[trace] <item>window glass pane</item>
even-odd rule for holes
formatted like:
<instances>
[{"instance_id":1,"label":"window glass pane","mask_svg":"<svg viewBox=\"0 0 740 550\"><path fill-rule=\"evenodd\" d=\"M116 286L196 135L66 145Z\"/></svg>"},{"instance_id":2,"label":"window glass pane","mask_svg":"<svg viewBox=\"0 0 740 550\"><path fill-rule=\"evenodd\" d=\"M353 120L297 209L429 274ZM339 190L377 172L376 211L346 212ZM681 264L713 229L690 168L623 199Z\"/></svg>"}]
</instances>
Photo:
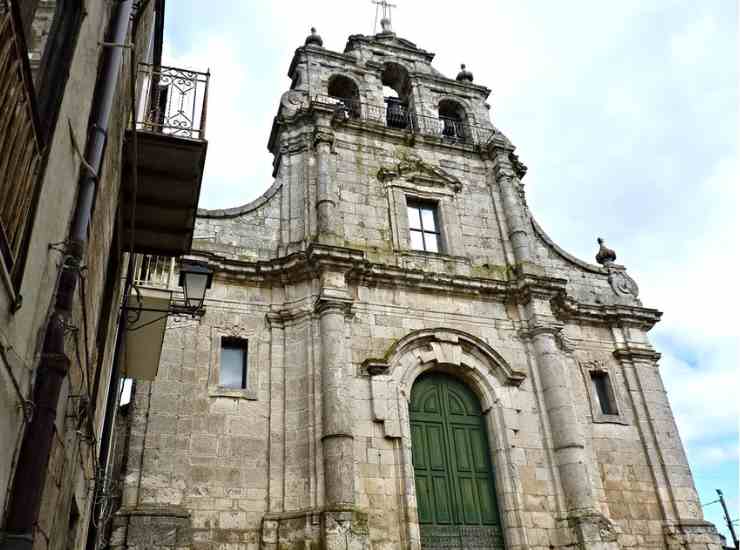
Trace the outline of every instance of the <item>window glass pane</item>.
<instances>
[{"instance_id":1,"label":"window glass pane","mask_svg":"<svg viewBox=\"0 0 740 550\"><path fill-rule=\"evenodd\" d=\"M422 234L420 231L411 230L410 232L411 248L415 250L425 250L424 245Z\"/></svg>"},{"instance_id":2,"label":"window glass pane","mask_svg":"<svg viewBox=\"0 0 740 550\"><path fill-rule=\"evenodd\" d=\"M608 375L605 373L593 372L591 375L592 380L602 414L618 414L614 401L610 381Z\"/></svg>"},{"instance_id":3,"label":"window glass pane","mask_svg":"<svg viewBox=\"0 0 740 550\"><path fill-rule=\"evenodd\" d=\"M438 236L434 233L424 233L425 249L430 252L439 252L438 243Z\"/></svg>"},{"instance_id":4,"label":"window glass pane","mask_svg":"<svg viewBox=\"0 0 740 550\"><path fill-rule=\"evenodd\" d=\"M234 347L223 347L221 354L221 359L219 383L220 386L232 388L244 388L243 384L245 364L245 352L243 349Z\"/></svg>"},{"instance_id":5,"label":"window glass pane","mask_svg":"<svg viewBox=\"0 0 740 550\"><path fill-rule=\"evenodd\" d=\"M407 211L408 209L409 228L414 229L421 229L421 224L419 210L418 208L412 206L408 206Z\"/></svg>"},{"instance_id":6,"label":"window glass pane","mask_svg":"<svg viewBox=\"0 0 740 550\"><path fill-rule=\"evenodd\" d=\"M430 208L422 208L421 212L423 227L424 231L437 231L435 220L434 210Z\"/></svg>"}]
</instances>

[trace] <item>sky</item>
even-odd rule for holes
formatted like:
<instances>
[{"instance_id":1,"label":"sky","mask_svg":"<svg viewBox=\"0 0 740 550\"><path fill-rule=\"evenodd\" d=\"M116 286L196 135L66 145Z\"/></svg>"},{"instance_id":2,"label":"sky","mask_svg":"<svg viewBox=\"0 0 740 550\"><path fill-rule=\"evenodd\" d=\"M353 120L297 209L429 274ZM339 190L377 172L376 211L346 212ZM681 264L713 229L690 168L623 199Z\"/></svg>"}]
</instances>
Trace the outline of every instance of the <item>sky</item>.
<instances>
[{"instance_id":1,"label":"sky","mask_svg":"<svg viewBox=\"0 0 740 550\"><path fill-rule=\"evenodd\" d=\"M529 170L524 180L529 207L540 224L563 249L593 263L597 236L603 237L638 284L643 305L663 310L664 318L649 334L661 357L660 366L702 502L716 501L715 488L724 489L734 519L738 519L738 443L737 298L733 283L738 276L737 127L738 123L737 6L732 0L563 0L458 0L453 3L394 0L393 27L397 34L436 54L434 67L453 78L465 62L477 82L491 88L491 120L511 139ZM370 0L329 1L181 0L168 2L164 63L212 71L207 133L209 145L200 207L221 208L243 204L262 194L271 185L272 158L265 148L280 96L291 84L286 74L295 49L301 46L311 26L316 26L326 48L342 52L349 34L372 34L376 10ZM727 534L718 503L706 505L705 516Z\"/></svg>"}]
</instances>

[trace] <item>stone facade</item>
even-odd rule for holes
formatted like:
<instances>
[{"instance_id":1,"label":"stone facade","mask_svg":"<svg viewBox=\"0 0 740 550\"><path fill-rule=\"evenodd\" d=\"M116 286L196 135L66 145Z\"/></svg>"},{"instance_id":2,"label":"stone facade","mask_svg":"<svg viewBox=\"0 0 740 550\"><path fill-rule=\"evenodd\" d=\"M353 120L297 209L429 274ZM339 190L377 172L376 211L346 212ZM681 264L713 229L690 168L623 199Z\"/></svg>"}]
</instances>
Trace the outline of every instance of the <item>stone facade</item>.
<instances>
[{"instance_id":1,"label":"stone facade","mask_svg":"<svg viewBox=\"0 0 740 550\"><path fill-rule=\"evenodd\" d=\"M351 36L343 53L325 50L316 34L296 51L289 73L293 85L282 97L268 146L275 156L275 183L260 199L239 208L199 212L193 256L208 262L217 271L203 319L169 322L157 380L135 386L121 508L114 519L113 548L263 549L381 549L422 547L408 405L414 381L427 372L445 372L465 382L479 398L490 449L501 525L508 550L566 548L662 548L720 549L714 526L704 522L692 478L647 333L662 314L641 304L636 284L608 253L600 255L601 265L588 264L565 253L541 230L527 207L522 179L526 171L509 141L488 119L487 89L462 72L457 80L444 77L431 66L433 55L388 31L375 36ZM406 202L419 199L435 209L440 229L438 253L412 250ZM225 336L248 340L247 388L220 388L221 348ZM410 114L405 128L388 127L382 85L393 86ZM445 100L462 109L463 132L428 129ZM327 97L337 74L355 95L342 105ZM606 376L612 390L608 405L591 381Z\"/></svg>"}]
</instances>

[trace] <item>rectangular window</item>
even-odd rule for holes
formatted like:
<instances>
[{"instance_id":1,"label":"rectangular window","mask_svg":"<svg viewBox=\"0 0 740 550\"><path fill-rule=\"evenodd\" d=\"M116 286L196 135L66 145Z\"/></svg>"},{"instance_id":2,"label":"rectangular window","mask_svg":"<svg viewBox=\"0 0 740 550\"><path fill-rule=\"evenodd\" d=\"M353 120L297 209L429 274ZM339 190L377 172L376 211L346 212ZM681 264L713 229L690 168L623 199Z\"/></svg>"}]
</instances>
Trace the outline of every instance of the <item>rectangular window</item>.
<instances>
[{"instance_id":1,"label":"rectangular window","mask_svg":"<svg viewBox=\"0 0 740 550\"><path fill-rule=\"evenodd\" d=\"M219 387L239 389L246 389L247 385L247 340L235 338L222 338L221 353L221 359L219 373Z\"/></svg>"},{"instance_id":2,"label":"rectangular window","mask_svg":"<svg viewBox=\"0 0 740 550\"><path fill-rule=\"evenodd\" d=\"M436 204L426 202L408 201L407 206L410 236L411 249L431 252L440 252L440 234Z\"/></svg>"},{"instance_id":3,"label":"rectangular window","mask_svg":"<svg viewBox=\"0 0 740 550\"><path fill-rule=\"evenodd\" d=\"M616 402L608 373L600 371L591 371L590 374L595 396L597 398L601 412L606 415L615 415L619 414L616 406Z\"/></svg>"}]
</instances>

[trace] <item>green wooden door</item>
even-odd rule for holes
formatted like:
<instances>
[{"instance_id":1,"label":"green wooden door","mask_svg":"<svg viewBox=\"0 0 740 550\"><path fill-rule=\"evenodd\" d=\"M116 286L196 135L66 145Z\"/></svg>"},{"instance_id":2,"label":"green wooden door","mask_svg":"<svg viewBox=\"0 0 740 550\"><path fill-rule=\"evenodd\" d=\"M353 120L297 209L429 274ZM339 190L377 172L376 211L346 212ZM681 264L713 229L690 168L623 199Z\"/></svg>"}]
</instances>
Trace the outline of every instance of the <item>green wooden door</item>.
<instances>
[{"instance_id":1,"label":"green wooden door","mask_svg":"<svg viewBox=\"0 0 740 550\"><path fill-rule=\"evenodd\" d=\"M422 548L497 549L504 547L495 495L492 466L484 421L478 400L471 390L457 379L443 373L430 373L419 378L412 388L410 415L413 459Z\"/></svg>"}]
</instances>

